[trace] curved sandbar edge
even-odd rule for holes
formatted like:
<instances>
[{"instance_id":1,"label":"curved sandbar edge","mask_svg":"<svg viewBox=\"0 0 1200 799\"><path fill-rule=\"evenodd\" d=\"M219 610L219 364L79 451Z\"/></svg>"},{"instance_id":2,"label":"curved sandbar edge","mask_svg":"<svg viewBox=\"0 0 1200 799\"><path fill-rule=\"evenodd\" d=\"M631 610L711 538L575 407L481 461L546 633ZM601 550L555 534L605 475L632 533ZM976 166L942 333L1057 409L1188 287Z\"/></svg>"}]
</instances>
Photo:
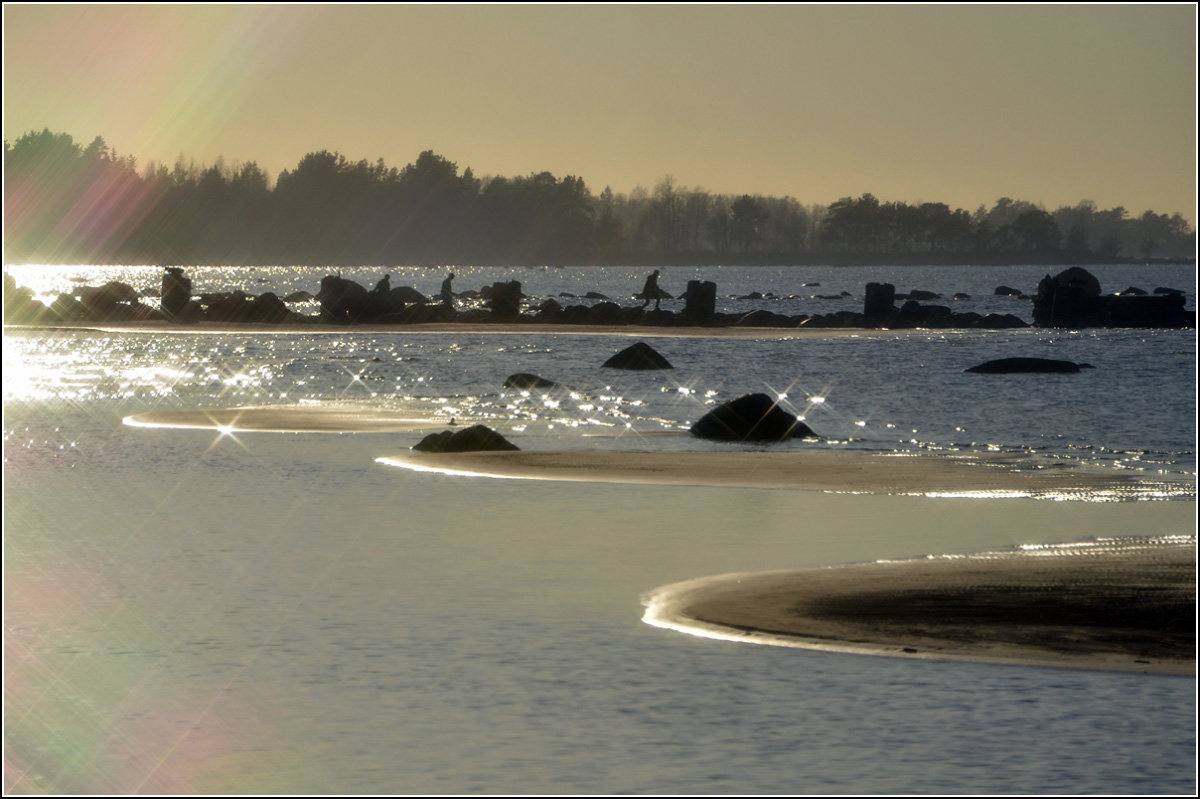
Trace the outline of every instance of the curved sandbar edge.
<instances>
[{"instance_id":1,"label":"curved sandbar edge","mask_svg":"<svg viewBox=\"0 0 1200 799\"><path fill-rule=\"evenodd\" d=\"M1095 545L1049 546L1025 552L874 563L813 569L720 575L664 586L646 595L644 621L654 626L707 637L746 642L851 653L1184 675L1196 674L1195 537L1177 535L1146 546L1105 546L1103 539Z\"/></svg>"},{"instance_id":2,"label":"curved sandbar edge","mask_svg":"<svg viewBox=\"0 0 1200 799\"><path fill-rule=\"evenodd\" d=\"M1195 485L1190 480L1141 475L1127 471L1092 471L1081 469L1038 469L1009 458L981 456L909 455L822 451L718 451L696 452L519 451L515 452L422 453L411 452L377 458L380 463L410 470L496 478L642 484L801 489L853 493L880 493L951 497L1046 497L1060 499L1142 499L1195 497Z\"/></svg>"},{"instance_id":3,"label":"curved sandbar edge","mask_svg":"<svg viewBox=\"0 0 1200 799\"><path fill-rule=\"evenodd\" d=\"M136 427L148 427L215 430L224 433L251 432L324 433L370 433L416 431L446 425L446 419L409 417L397 412L344 405L300 405L254 406L228 408L156 411L127 416L123 420L124 424Z\"/></svg>"}]
</instances>

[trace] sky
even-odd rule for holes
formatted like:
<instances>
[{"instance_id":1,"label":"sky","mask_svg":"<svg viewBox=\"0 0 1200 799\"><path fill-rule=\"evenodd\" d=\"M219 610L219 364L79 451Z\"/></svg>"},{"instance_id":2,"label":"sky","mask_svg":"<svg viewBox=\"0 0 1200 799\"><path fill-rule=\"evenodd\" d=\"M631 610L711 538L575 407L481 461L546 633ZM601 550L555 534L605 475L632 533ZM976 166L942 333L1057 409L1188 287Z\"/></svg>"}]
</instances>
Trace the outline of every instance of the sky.
<instances>
[{"instance_id":1,"label":"sky","mask_svg":"<svg viewBox=\"0 0 1200 799\"><path fill-rule=\"evenodd\" d=\"M971 5L42 5L4 4L4 139L47 128L85 144L100 135L119 154L172 165L181 154L202 165L254 162L274 176L320 149L401 168L429 149L478 175L576 174L597 194L606 186L621 194L672 177L678 186L722 193L787 196L818 205L869 192L884 201L939 202L971 210L1005 196L1055 208L1088 199L1100 206L1183 214L1193 225L1196 218L1196 8L1193 4Z\"/></svg>"}]
</instances>

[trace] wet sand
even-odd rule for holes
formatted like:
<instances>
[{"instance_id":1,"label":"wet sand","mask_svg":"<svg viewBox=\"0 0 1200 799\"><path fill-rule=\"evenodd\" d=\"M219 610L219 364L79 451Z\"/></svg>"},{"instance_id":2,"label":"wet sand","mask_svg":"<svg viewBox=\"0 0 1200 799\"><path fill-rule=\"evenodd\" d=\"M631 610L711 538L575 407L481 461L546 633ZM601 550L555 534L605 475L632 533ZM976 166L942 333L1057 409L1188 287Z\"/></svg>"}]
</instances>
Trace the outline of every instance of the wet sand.
<instances>
[{"instance_id":1,"label":"wet sand","mask_svg":"<svg viewBox=\"0 0 1200 799\"><path fill-rule=\"evenodd\" d=\"M1058 547L1049 546L1021 552L854 565L807 570L721 575L665 586L647 597L647 623L699 635L760 643L870 654L1172 674L1196 674L1196 560L1194 536L1181 536L1149 545L1114 542Z\"/></svg>"},{"instance_id":2,"label":"wet sand","mask_svg":"<svg viewBox=\"0 0 1200 799\"><path fill-rule=\"evenodd\" d=\"M893 655L1183 674L1195 673L1195 480L1040 463L1022 456L891 455L825 451L747 452L716 449L705 452L485 452L444 454L405 452L376 459L389 466L448 474L520 479L797 490L849 493L992 498L1027 497L1094 500L1174 498L1172 502L1145 502L1139 514L1148 533L1183 532L1187 542L1152 546L1053 548L1013 557L1012 553L710 577L664 587L655 592L645 619L652 624L692 633L763 643ZM415 418L398 412L334 404L314 406L269 406L148 413L126 418L125 424L238 431L321 432L411 432L446 428L445 419ZM1039 502L1015 502L1004 523L1015 530L1045 505ZM896 535L918 536L919 530L900 527ZM1080 515L1080 537L1091 530Z\"/></svg>"}]
</instances>

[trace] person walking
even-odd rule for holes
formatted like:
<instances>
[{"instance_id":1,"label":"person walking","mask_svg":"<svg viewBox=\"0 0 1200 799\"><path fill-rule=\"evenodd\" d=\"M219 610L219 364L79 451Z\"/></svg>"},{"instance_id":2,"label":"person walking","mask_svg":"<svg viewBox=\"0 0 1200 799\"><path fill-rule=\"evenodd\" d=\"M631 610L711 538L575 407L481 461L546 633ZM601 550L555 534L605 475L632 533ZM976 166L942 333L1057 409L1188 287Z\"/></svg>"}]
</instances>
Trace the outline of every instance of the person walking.
<instances>
[{"instance_id":1,"label":"person walking","mask_svg":"<svg viewBox=\"0 0 1200 799\"><path fill-rule=\"evenodd\" d=\"M450 273L448 277L442 283L440 294L443 307L449 309L453 309L453 301L452 282L455 277L454 273Z\"/></svg>"},{"instance_id":2,"label":"person walking","mask_svg":"<svg viewBox=\"0 0 1200 799\"><path fill-rule=\"evenodd\" d=\"M659 306L661 299L657 283L657 281L660 271L656 269L652 274L648 276L645 282L642 293L644 300L642 308L644 310L649 303L653 298L655 304L655 310L659 310Z\"/></svg>"}]
</instances>

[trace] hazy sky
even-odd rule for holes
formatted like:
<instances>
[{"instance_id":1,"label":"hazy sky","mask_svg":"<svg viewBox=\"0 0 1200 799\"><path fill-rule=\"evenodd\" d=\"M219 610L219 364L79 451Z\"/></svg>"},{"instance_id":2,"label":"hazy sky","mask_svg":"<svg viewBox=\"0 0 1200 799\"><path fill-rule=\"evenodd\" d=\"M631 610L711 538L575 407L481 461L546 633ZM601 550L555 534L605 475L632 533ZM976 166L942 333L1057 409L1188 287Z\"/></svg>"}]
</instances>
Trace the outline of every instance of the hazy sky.
<instances>
[{"instance_id":1,"label":"hazy sky","mask_svg":"<svg viewBox=\"0 0 1200 799\"><path fill-rule=\"evenodd\" d=\"M1086 199L1138 213L1148 209L1196 218L1196 7L1187 5L683 5L509 6L445 5L242 5L218 6L4 5L4 137L9 142L32 129L65 132L84 144L99 134L119 153L172 164L181 153L201 163L255 161L274 176L317 149L402 167L427 148L481 175L580 175L595 192L650 187L668 173L681 185L725 193L789 194L804 203L822 203L871 191L882 200L939 201L971 209L1005 195L1054 207Z\"/></svg>"}]
</instances>

